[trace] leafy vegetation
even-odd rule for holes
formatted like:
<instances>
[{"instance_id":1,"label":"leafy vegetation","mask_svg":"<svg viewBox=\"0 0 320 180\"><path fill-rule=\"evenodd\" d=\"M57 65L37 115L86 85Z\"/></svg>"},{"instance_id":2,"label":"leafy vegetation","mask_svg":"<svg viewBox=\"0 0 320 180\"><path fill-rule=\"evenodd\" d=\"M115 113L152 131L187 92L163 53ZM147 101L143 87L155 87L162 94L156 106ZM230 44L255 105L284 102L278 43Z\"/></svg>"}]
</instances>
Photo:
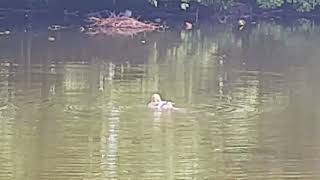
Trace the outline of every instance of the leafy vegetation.
<instances>
[{"instance_id":1,"label":"leafy vegetation","mask_svg":"<svg viewBox=\"0 0 320 180\"><path fill-rule=\"evenodd\" d=\"M269 9L267 8L271 9L280 7L284 4L285 0L257 0L257 5L262 8Z\"/></svg>"},{"instance_id":2,"label":"leafy vegetation","mask_svg":"<svg viewBox=\"0 0 320 180\"><path fill-rule=\"evenodd\" d=\"M184 4L182 9L192 7L187 4L196 4L211 8L213 10L226 10L231 7L235 4L240 2L249 5L255 9L290 9L295 10L298 12L311 12L314 10L319 9L320 5L320 0L89 0L69 0L68 2L61 0L4 0L0 2L0 7L20 8L24 5L24 8L39 8L43 9L47 8L52 9L52 7L56 8L79 9L85 9L118 8L136 8L145 9L147 6L152 7L152 6L157 7L161 4L176 3L174 2Z\"/></svg>"},{"instance_id":3,"label":"leafy vegetation","mask_svg":"<svg viewBox=\"0 0 320 180\"><path fill-rule=\"evenodd\" d=\"M317 8L320 4L320 0L258 0L256 1L259 7L264 8L279 8L283 6L284 4L288 4L289 5L295 9L300 12L309 12Z\"/></svg>"},{"instance_id":4,"label":"leafy vegetation","mask_svg":"<svg viewBox=\"0 0 320 180\"><path fill-rule=\"evenodd\" d=\"M281 8L285 6L283 5L289 5L285 7L291 7L295 9L299 12L308 12L314 10L319 7L320 3L320 0L250 0L246 1L232 0L183 0L186 1L195 1L207 6L217 6L223 9L228 9L226 8L230 7L236 2L250 3L251 5L256 6L263 9L270 9Z\"/></svg>"}]
</instances>

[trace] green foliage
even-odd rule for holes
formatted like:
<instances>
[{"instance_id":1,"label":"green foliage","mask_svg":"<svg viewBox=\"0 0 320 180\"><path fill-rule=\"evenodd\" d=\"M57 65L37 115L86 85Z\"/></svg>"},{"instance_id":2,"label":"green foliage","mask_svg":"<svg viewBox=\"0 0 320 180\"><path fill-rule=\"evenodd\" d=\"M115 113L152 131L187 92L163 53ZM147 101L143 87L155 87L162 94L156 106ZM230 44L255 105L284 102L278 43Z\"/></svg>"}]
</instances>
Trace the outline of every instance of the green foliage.
<instances>
[{"instance_id":1,"label":"green foliage","mask_svg":"<svg viewBox=\"0 0 320 180\"><path fill-rule=\"evenodd\" d=\"M98 6L102 8L103 4L109 4L112 2L116 2L116 6L124 6L128 7L135 6L135 7L140 6L146 6L147 3L151 4L156 8L160 2L176 1L180 1L183 5L183 9L189 9L188 3L195 2L202 4L202 5L211 7L215 10L222 11L227 10L231 7L236 3L240 2L249 4L253 7L258 7L264 9L271 9L284 8L285 3L287 5L289 5L285 7L291 7L298 12L309 12L314 10L320 7L320 0L246 0L186 0L89 0L91 1L83 0L71 0L67 1L59 0L16 0L11 2L13 3L18 1L22 4L29 8L35 8L33 7L44 8L53 5L57 7L63 7L68 3L68 7L72 7L76 9L87 5L91 7L95 7ZM3 3L7 6L8 3Z\"/></svg>"},{"instance_id":2,"label":"green foliage","mask_svg":"<svg viewBox=\"0 0 320 180\"><path fill-rule=\"evenodd\" d=\"M286 2L299 12L308 12L313 10L320 6L320 0L255 0L256 3L259 8L266 9L270 9L281 8ZM181 2L188 2L195 1L207 6L215 7L215 9L223 10L227 10L230 7L236 2L239 2L239 0L181 0ZM255 1L248 1L249 3ZM157 0L160 1L162 0Z\"/></svg>"},{"instance_id":3,"label":"green foliage","mask_svg":"<svg viewBox=\"0 0 320 180\"><path fill-rule=\"evenodd\" d=\"M28 9L29 8L41 8L48 7L49 3L49 0L26 0L24 1Z\"/></svg>"},{"instance_id":4,"label":"green foliage","mask_svg":"<svg viewBox=\"0 0 320 180\"><path fill-rule=\"evenodd\" d=\"M271 9L280 7L284 4L284 0L257 0L257 3L259 7L266 9Z\"/></svg>"},{"instance_id":5,"label":"green foliage","mask_svg":"<svg viewBox=\"0 0 320 180\"><path fill-rule=\"evenodd\" d=\"M205 5L212 6L221 7L221 9L226 9L232 5L233 2L234 4L234 0L199 0L200 3Z\"/></svg>"},{"instance_id":6,"label":"green foliage","mask_svg":"<svg viewBox=\"0 0 320 180\"><path fill-rule=\"evenodd\" d=\"M282 7L283 4L287 2L288 3L292 5L298 12L309 12L313 10L319 6L320 4L320 0L256 0L256 2L260 8L268 9L272 9Z\"/></svg>"},{"instance_id":7,"label":"green foliage","mask_svg":"<svg viewBox=\"0 0 320 180\"><path fill-rule=\"evenodd\" d=\"M271 9L280 8L286 3L291 4L291 6L295 8L298 12L309 12L317 8L319 8L320 2L320 0L256 0L256 4L261 8L266 9ZM197 1L204 5L218 7L225 10L232 6L234 2L237 2L237 0L195 0Z\"/></svg>"},{"instance_id":8,"label":"green foliage","mask_svg":"<svg viewBox=\"0 0 320 180\"><path fill-rule=\"evenodd\" d=\"M308 12L313 10L318 6L320 5L320 0L286 0L290 3L291 3L296 7L297 11L302 12Z\"/></svg>"}]
</instances>

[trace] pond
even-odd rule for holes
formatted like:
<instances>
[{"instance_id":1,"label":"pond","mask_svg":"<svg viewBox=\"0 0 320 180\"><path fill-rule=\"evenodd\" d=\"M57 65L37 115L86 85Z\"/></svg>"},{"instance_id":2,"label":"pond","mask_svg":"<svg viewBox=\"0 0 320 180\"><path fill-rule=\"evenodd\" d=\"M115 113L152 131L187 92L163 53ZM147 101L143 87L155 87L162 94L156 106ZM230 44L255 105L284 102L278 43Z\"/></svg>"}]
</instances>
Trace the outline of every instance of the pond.
<instances>
[{"instance_id":1,"label":"pond","mask_svg":"<svg viewBox=\"0 0 320 180\"><path fill-rule=\"evenodd\" d=\"M74 30L66 30L50 32L45 28L32 31L15 30L9 35L0 36L0 180L13 179L21 180L60 179L153 179L320 179L320 82L318 78L320 74L320 26L311 22L306 24L283 25L272 22L261 22L239 31L236 27L217 25L203 25L198 29L187 31L170 30L166 32L144 34L134 37L98 36L89 36ZM175 101L179 111L152 111L147 108L147 104L153 92L159 92L164 99ZM50 42L47 37L55 37Z\"/></svg>"}]
</instances>

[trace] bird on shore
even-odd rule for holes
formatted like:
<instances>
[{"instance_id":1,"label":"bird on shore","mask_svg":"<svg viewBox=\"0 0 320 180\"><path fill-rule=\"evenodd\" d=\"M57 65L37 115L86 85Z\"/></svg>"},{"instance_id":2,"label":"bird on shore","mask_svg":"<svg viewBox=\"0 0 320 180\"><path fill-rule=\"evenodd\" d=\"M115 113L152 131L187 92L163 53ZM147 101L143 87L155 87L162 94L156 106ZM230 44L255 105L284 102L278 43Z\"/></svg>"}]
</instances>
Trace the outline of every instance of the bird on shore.
<instances>
[{"instance_id":1,"label":"bird on shore","mask_svg":"<svg viewBox=\"0 0 320 180\"><path fill-rule=\"evenodd\" d=\"M238 22L239 30L242 30L246 24L246 21L243 19L239 19Z\"/></svg>"}]
</instances>

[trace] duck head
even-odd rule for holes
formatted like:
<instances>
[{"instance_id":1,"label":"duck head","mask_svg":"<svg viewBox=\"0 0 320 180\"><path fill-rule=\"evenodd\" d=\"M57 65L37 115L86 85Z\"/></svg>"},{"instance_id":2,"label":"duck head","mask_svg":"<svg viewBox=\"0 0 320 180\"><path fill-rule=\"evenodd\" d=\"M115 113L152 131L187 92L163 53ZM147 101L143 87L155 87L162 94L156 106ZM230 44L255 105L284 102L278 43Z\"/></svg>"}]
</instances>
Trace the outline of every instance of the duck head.
<instances>
[{"instance_id":1,"label":"duck head","mask_svg":"<svg viewBox=\"0 0 320 180\"><path fill-rule=\"evenodd\" d=\"M151 102L161 102L161 98L159 94L156 93L152 95L151 98Z\"/></svg>"}]
</instances>

